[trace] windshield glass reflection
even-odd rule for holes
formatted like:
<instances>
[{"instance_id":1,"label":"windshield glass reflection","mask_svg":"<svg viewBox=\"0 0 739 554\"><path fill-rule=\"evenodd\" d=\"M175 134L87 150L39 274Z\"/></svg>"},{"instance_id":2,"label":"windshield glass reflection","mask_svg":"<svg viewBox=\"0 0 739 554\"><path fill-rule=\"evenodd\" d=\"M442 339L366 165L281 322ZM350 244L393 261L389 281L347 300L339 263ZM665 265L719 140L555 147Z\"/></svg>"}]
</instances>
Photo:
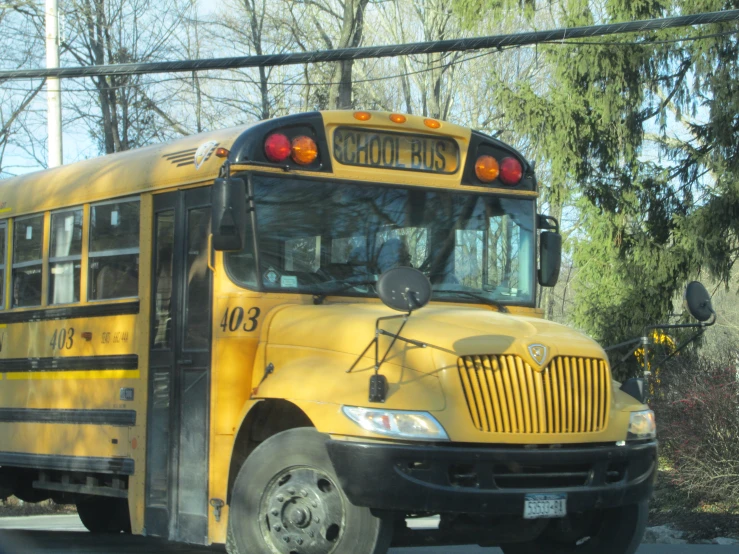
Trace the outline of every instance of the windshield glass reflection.
<instances>
[{"instance_id":1,"label":"windshield glass reflection","mask_svg":"<svg viewBox=\"0 0 739 554\"><path fill-rule=\"evenodd\" d=\"M419 269L431 280L436 300L470 301L471 293L500 303L529 304L534 300L534 200L505 198L452 191L329 182L313 179L253 176L260 268L256 268L250 239L246 250L226 255L229 272L238 283L271 291L323 294L375 295L371 283L383 272L394 267L407 266Z\"/></svg>"}]
</instances>

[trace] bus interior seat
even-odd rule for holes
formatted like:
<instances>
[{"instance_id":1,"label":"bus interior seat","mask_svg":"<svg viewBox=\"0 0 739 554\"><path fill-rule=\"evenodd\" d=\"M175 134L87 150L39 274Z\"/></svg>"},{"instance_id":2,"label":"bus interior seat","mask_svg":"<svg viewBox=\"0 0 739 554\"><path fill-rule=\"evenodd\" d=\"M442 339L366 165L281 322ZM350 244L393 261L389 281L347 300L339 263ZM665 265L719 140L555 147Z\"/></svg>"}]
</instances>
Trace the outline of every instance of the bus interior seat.
<instances>
[{"instance_id":1,"label":"bus interior seat","mask_svg":"<svg viewBox=\"0 0 739 554\"><path fill-rule=\"evenodd\" d=\"M138 277L137 273L130 269L111 264L103 267L98 274L96 281L96 298L100 299L109 298L118 298L134 296L138 296Z\"/></svg>"}]
</instances>

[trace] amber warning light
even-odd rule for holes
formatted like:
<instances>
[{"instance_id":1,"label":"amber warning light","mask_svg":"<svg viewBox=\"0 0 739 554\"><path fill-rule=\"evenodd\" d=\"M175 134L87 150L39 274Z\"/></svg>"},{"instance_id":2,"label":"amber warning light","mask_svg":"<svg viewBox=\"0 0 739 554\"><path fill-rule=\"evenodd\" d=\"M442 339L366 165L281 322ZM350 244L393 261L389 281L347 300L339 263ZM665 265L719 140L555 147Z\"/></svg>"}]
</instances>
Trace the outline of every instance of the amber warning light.
<instances>
[{"instance_id":1,"label":"amber warning light","mask_svg":"<svg viewBox=\"0 0 739 554\"><path fill-rule=\"evenodd\" d=\"M298 136L291 140L285 135L281 133L275 133L268 136L264 144L264 149L266 157L271 161L277 163L284 162L289 156L296 164L303 165L309 165L318 158L318 148L315 142L312 138L305 136Z\"/></svg>"},{"instance_id":2,"label":"amber warning light","mask_svg":"<svg viewBox=\"0 0 739 554\"><path fill-rule=\"evenodd\" d=\"M499 166L498 162L494 157L487 155L482 155L477 160L475 166L475 173L479 180L485 183L493 182L499 175Z\"/></svg>"}]
</instances>

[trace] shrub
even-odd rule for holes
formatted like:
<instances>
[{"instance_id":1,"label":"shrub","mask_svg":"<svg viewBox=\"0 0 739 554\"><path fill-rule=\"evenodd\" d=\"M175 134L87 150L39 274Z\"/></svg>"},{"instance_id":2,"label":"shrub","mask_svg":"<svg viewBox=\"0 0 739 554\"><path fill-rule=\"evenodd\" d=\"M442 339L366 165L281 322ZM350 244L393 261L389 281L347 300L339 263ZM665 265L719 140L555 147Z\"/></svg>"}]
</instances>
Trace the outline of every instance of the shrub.
<instances>
[{"instance_id":1,"label":"shrub","mask_svg":"<svg viewBox=\"0 0 739 554\"><path fill-rule=\"evenodd\" d=\"M674 468L672 474L673 484L691 495L697 495L702 501L739 502L739 384L734 355L727 353L725 364L694 356L682 356L674 361L659 374L659 383L652 383L654 394L651 403L657 417L659 438L661 442L662 454Z\"/></svg>"}]
</instances>

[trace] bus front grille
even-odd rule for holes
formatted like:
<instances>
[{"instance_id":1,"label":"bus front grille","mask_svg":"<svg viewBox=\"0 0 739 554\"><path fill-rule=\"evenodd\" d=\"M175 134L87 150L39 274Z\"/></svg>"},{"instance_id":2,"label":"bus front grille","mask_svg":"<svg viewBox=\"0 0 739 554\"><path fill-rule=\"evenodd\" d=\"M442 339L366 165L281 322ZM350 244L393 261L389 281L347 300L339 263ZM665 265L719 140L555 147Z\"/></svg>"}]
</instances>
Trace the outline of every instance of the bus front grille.
<instances>
[{"instance_id":1,"label":"bus front grille","mask_svg":"<svg viewBox=\"0 0 739 554\"><path fill-rule=\"evenodd\" d=\"M473 423L480 431L502 433L579 433L600 432L605 428L609 413L611 390L610 372L605 360L576 357L555 357L544 370L534 369L519 356L476 355L459 357L458 364L463 389Z\"/></svg>"}]
</instances>

